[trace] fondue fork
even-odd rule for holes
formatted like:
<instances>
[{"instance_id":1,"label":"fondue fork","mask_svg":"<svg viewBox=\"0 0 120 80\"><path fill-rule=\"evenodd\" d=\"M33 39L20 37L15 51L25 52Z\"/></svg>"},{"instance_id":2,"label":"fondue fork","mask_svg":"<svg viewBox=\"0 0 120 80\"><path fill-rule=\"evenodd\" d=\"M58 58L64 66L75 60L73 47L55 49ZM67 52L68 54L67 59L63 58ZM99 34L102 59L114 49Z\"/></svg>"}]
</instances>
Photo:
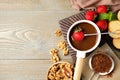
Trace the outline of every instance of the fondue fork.
<instances>
[{"instance_id":1,"label":"fondue fork","mask_svg":"<svg viewBox=\"0 0 120 80\"><path fill-rule=\"evenodd\" d=\"M88 34L84 34L84 36L92 36L102 34L100 35L111 34L116 34L120 35L120 30L118 30L114 32L110 32L98 33L94 33Z\"/></svg>"}]
</instances>

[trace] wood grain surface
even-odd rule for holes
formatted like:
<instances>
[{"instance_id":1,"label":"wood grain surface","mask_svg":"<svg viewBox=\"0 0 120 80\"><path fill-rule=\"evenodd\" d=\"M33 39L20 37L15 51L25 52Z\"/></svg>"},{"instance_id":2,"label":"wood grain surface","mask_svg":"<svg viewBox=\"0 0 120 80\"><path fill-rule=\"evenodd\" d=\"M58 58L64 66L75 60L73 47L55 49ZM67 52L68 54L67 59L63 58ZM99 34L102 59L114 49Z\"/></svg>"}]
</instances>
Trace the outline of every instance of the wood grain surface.
<instances>
[{"instance_id":1,"label":"wood grain surface","mask_svg":"<svg viewBox=\"0 0 120 80\"><path fill-rule=\"evenodd\" d=\"M77 12L71 8L69 0L0 0L0 80L46 80L47 71L49 67L53 64L50 60L50 57L49 50L53 48L57 48L57 46L58 42L64 40L64 38L62 37L55 37L54 35L54 31L59 28L59 26L58 21L64 18L74 14ZM67 56L63 56L61 51L59 51L59 54L61 61L68 61L68 62L72 63L72 59L70 55Z\"/></svg>"},{"instance_id":2,"label":"wood grain surface","mask_svg":"<svg viewBox=\"0 0 120 80\"><path fill-rule=\"evenodd\" d=\"M55 37L54 32L57 29L59 29L59 26L58 21L63 18L71 15L75 13L73 12L68 12L70 11L65 12L61 12L47 11L30 11L24 12L26 11L18 12L13 12L5 11L0 13L0 59L47 59L50 57L49 52L50 49L56 47L57 47L58 42L64 40L63 37Z\"/></svg>"},{"instance_id":3,"label":"wood grain surface","mask_svg":"<svg viewBox=\"0 0 120 80\"><path fill-rule=\"evenodd\" d=\"M71 8L70 1L71 0L0 0L0 10L8 10L6 11L10 10L14 10L19 11L17 10L22 11L32 11L30 10L35 11L47 11L45 10L50 11L52 10L53 12L53 10L56 11L67 11L65 10L69 11L67 10L71 11L74 9Z\"/></svg>"},{"instance_id":4,"label":"wood grain surface","mask_svg":"<svg viewBox=\"0 0 120 80\"><path fill-rule=\"evenodd\" d=\"M70 4L70 0L0 0L0 80L46 80L46 76L48 68L53 64L50 60L50 57L49 50L53 48L57 48L57 46L58 42L64 40L63 36L61 37L56 37L54 36L54 32L55 30L60 28L58 22L58 21L62 19L70 16L79 12L79 11L74 10L72 9ZM92 72L89 68L88 66L88 62L89 56L85 59L83 71L82 73L85 78L85 80L88 80ZM118 74L120 71L119 65L117 65L117 67L115 71L115 73L112 78L108 78L104 77L100 78L100 80L119 80L119 78ZM59 54L61 61L67 61L71 63L72 63L72 59L70 55L64 56L63 56L61 51L59 51ZM116 57L115 55L114 55L117 60L116 59L116 64L120 62Z\"/></svg>"}]
</instances>

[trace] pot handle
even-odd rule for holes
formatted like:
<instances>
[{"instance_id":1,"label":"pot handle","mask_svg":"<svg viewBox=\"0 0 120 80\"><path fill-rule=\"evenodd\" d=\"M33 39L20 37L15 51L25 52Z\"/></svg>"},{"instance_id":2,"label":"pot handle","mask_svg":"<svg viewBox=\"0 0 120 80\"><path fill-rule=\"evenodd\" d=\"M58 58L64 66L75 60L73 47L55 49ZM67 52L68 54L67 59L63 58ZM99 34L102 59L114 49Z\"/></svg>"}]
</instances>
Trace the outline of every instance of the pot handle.
<instances>
[{"instance_id":1,"label":"pot handle","mask_svg":"<svg viewBox=\"0 0 120 80\"><path fill-rule=\"evenodd\" d=\"M80 80L81 78L82 69L83 65L83 59L85 58L86 54L84 53L78 53L77 51L77 55L75 56L77 56L75 68L74 73L73 80ZM78 54L82 54L82 56L80 55Z\"/></svg>"},{"instance_id":2,"label":"pot handle","mask_svg":"<svg viewBox=\"0 0 120 80\"><path fill-rule=\"evenodd\" d=\"M83 58L81 58L77 57L75 68L73 80L80 80L81 76L82 69L83 63Z\"/></svg>"}]
</instances>

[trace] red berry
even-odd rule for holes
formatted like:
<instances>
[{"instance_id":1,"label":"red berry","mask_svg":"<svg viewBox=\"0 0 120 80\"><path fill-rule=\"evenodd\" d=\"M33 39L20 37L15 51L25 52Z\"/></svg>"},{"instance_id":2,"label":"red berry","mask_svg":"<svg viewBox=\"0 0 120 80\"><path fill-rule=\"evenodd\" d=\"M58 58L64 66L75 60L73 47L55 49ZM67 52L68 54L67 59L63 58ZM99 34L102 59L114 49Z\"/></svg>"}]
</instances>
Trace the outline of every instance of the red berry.
<instances>
[{"instance_id":1,"label":"red berry","mask_svg":"<svg viewBox=\"0 0 120 80\"><path fill-rule=\"evenodd\" d=\"M103 5L101 5L96 8L96 12L99 14L103 13L107 13L107 6Z\"/></svg>"},{"instance_id":2,"label":"red berry","mask_svg":"<svg viewBox=\"0 0 120 80\"><path fill-rule=\"evenodd\" d=\"M107 21L103 20L100 20L96 23L100 30L103 31L107 29Z\"/></svg>"},{"instance_id":3,"label":"red berry","mask_svg":"<svg viewBox=\"0 0 120 80\"><path fill-rule=\"evenodd\" d=\"M73 32L72 36L73 40L78 41L80 41L84 39L84 33L81 31L79 31L75 32L77 31Z\"/></svg>"},{"instance_id":4,"label":"red berry","mask_svg":"<svg viewBox=\"0 0 120 80\"><path fill-rule=\"evenodd\" d=\"M93 11L90 10L86 12L85 15L86 20L94 21L95 17L96 17L96 13Z\"/></svg>"}]
</instances>

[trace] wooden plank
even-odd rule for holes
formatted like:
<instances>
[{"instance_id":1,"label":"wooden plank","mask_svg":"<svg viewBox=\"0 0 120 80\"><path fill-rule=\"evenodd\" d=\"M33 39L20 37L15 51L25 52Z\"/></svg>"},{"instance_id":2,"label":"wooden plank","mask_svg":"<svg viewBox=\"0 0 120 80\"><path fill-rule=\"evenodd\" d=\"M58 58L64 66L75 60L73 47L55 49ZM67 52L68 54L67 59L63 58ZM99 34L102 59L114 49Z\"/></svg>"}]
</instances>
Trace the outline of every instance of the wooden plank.
<instances>
[{"instance_id":1,"label":"wooden plank","mask_svg":"<svg viewBox=\"0 0 120 80\"><path fill-rule=\"evenodd\" d=\"M75 13L74 11L68 11L64 12L58 11L59 12L51 11L31 11L25 12L27 11L19 12L20 11L16 12L3 11L5 12L0 12L0 59L49 59L50 56L49 51L51 49L55 47L56 48L59 41L64 40L63 37L59 37L59 38L54 36L54 31L59 28L59 26L58 21ZM61 51L60 54L62 56ZM62 57L64 58L66 58L67 57ZM70 56L69 58L71 58Z\"/></svg>"},{"instance_id":2,"label":"wooden plank","mask_svg":"<svg viewBox=\"0 0 120 80\"><path fill-rule=\"evenodd\" d=\"M41 61L43 60L0 60L0 80L46 80L46 77L48 69L53 63L51 61L47 60ZM70 62L71 64L71 61L69 60L64 60Z\"/></svg>"},{"instance_id":3,"label":"wooden plank","mask_svg":"<svg viewBox=\"0 0 120 80\"><path fill-rule=\"evenodd\" d=\"M0 80L46 80L46 77L48 69L53 63L49 60L0 60ZM119 80L119 75L118 75L120 71L120 64L119 64L120 62L116 55L112 52L110 48L108 46L107 50L109 50L109 53L108 54L112 56L115 62L115 67L113 72L110 78L110 75L109 77L107 76L101 76L100 75L99 80ZM88 62L90 57L90 56L84 59L84 61L82 74L83 74L85 80L88 80L93 71L91 70L90 70ZM105 44L102 48L99 48L95 51L106 50L105 48L109 45ZM62 59L62 61L66 61L72 63L72 60L70 59ZM95 75L93 80L95 80L97 76Z\"/></svg>"},{"instance_id":4,"label":"wooden plank","mask_svg":"<svg viewBox=\"0 0 120 80\"><path fill-rule=\"evenodd\" d=\"M57 11L60 10L73 10L71 7L70 0L0 0L0 10L8 10L19 11L17 10L22 11L32 11L30 10L35 11L42 11L40 10L44 11L48 10L46 11L50 10L48 11L53 10Z\"/></svg>"}]
</instances>

